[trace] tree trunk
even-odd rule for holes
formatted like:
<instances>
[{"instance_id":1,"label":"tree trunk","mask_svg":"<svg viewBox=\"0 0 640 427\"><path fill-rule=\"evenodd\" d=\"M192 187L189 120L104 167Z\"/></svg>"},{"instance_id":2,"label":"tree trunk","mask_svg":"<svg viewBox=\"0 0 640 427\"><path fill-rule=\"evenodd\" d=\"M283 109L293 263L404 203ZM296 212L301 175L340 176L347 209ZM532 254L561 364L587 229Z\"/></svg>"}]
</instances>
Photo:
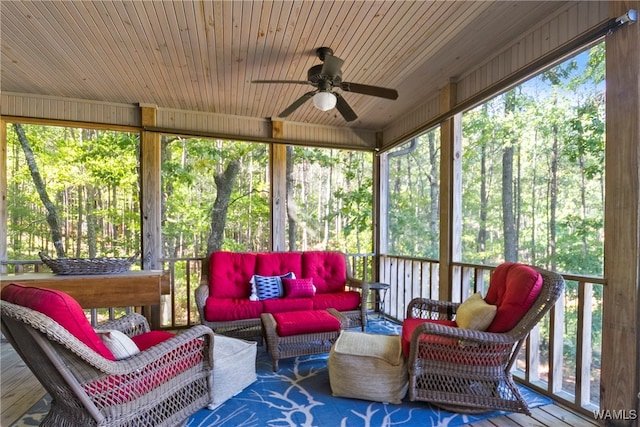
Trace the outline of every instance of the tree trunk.
<instances>
[{"instance_id":1,"label":"tree trunk","mask_svg":"<svg viewBox=\"0 0 640 427\"><path fill-rule=\"evenodd\" d=\"M207 255L222 248L225 227L230 198L235 184L236 178L240 169L240 162L237 160L231 160L222 174L215 174L214 180L216 184L216 197L211 215L211 233L208 240L207 247Z\"/></svg>"},{"instance_id":2,"label":"tree trunk","mask_svg":"<svg viewBox=\"0 0 640 427\"><path fill-rule=\"evenodd\" d=\"M58 258L66 258L59 221L55 206L51 201L46 190L46 188L36 163L34 154L22 127L20 124L13 124L14 129L24 152L27 163L35 186L39 196L47 212L46 219L51 231L52 239Z\"/></svg>"}]
</instances>

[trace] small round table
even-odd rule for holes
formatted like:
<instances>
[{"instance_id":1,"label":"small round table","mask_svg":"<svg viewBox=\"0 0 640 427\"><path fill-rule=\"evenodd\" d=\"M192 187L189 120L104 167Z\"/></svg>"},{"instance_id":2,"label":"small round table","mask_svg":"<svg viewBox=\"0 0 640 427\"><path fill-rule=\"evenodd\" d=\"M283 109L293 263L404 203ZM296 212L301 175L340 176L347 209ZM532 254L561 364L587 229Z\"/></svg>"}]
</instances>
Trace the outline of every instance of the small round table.
<instances>
[{"instance_id":1,"label":"small round table","mask_svg":"<svg viewBox=\"0 0 640 427\"><path fill-rule=\"evenodd\" d=\"M379 282L369 282L369 289L375 291L376 298L374 301L374 307L378 314L378 319L383 318L384 320L383 311L387 292L390 288L390 284Z\"/></svg>"}]
</instances>

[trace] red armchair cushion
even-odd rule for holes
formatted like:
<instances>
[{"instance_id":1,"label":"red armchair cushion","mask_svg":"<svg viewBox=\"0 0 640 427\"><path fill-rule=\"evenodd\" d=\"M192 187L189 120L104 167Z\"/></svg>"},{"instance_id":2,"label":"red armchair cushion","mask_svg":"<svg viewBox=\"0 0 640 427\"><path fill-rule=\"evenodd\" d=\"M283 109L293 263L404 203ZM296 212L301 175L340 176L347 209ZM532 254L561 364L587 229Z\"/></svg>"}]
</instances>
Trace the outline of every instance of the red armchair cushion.
<instances>
[{"instance_id":1,"label":"red armchair cushion","mask_svg":"<svg viewBox=\"0 0 640 427\"><path fill-rule=\"evenodd\" d=\"M323 310L329 308L333 308L339 311L345 311L358 309L361 301L361 296L359 292L355 291L343 291L345 292L340 292L317 294L312 298L313 304L313 308L316 310Z\"/></svg>"},{"instance_id":2,"label":"red armchair cushion","mask_svg":"<svg viewBox=\"0 0 640 427\"><path fill-rule=\"evenodd\" d=\"M240 299L222 298L210 298L206 299L205 308L205 316L206 320L211 322L224 321L231 321L248 319L259 318L262 312L262 303L265 301L251 301L247 298Z\"/></svg>"},{"instance_id":3,"label":"red armchair cushion","mask_svg":"<svg viewBox=\"0 0 640 427\"><path fill-rule=\"evenodd\" d=\"M270 299L262 301L263 312L268 313L275 313L291 311L313 310L313 301L309 298L280 298L276 299Z\"/></svg>"},{"instance_id":4,"label":"red armchair cushion","mask_svg":"<svg viewBox=\"0 0 640 427\"><path fill-rule=\"evenodd\" d=\"M251 293L251 288L250 279L255 274L256 260L256 254L248 253L218 251L212 253L210 257L209 270L209 296L216 298L244 298L248 299Z\"/></svg>"},{"instance_id":5,"label":"red armchair cushion","mask_svg":"<svg viewBox=\"0 0 640 427\"><path fill-rule=\"evenodd\" d=\"M456 321L450 320L437 320L417 318L409 318L404 320L402 328L401 339L403 355L409 358L411 338L414 331L418 325L429 322L447 326L457 327ZM429 339L444 341L448 339L434 335Z\"/></svg>"},{"instance_id":6,"label":"red armchair cushion","mask_svg":"<svg viewBox=\"0 0 640 427\"><path fill-rule=\"evenodd\" d=\"M278 336L289 336L310 333L315 333L335 331L340 330L340 321L329 313L323 310L314 310L310 311L302 311L278 313L272 314L277 324L276 328Z\"/></svg>"},{"instance_id":7,"label":"red armchair cushion","mask_svg":"<svg viewBox=\"0 0 640 427\"><path fill-rule=\"evenodd\" d=\"M333 292L340 292L345 290L346 276L346 262L343 254L339 252L317 251L310 251L302 253L302 268L301 275L295 277L311 277L316 288L316 293L319 294Z\"/></svg>"},{"instance_id":8,"label":"red armchair cushion","mask_svg":"<svg viewBox=\"0 0 640 427\"><path fill-rule=\"evenodd\" d=\"M104 344L88 321L83 310L76 300L64 292L45 288L29 287L17 284L10 284L2 289L1 298L8 302L35 310L51 318L90 348L108 360L115 360L114 356Z\"/></svg>"},{"instance_id":9,"label":"red armchair cushion","mask_svg":"<svg viewBox=\"0 0 640 427\"><path fill-rule=\"evenodd\" d=\"M175 336L175 334L165 331L155 330L148 332L144 333L131 337L132 340L136 345L140 351L144 351L171 338Z\"/></svg>"},{"instance_id":10,"label":"red armchair cushion","mask_svg":"<svg viewBox=\"0 0 640 427\"><path fill-rule=\"evenodd\" d=\"M497 267L492 276L485 300L489 304L497 306L496 316L486 331L491 332L506 332L512 329L522 318L531 307L539 295L542 288L542 276L535 270L529 266L517 263L503 263Z\"/></svg>"},{"instance_id":11,"label":"red armchair cushion","mask_svg":"<svg viewBox=\"0 0 640 427\"><path fill-rule=\"evenodd\" d=\"M298 252L272 252L270 253L258 253L256 257L255 274L263 276L279 276L291 272L297 277L301 277L301 254Z\"/></svg>"}]
</instances>

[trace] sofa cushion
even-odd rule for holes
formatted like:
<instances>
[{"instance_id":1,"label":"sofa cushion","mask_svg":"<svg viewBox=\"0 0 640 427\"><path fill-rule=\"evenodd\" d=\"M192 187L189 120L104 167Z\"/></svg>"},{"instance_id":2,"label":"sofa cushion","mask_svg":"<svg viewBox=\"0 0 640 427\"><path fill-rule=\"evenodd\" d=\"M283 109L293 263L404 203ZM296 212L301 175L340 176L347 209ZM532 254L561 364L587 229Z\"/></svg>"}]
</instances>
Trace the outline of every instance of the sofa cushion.
<instances>
[{"instance_id":1,"label":"sofa cushion","mask_svg":"<svg viewBox=\"0 0 640 427\"><path fill-rule=\"evenodd\" d=\"M293 272L295 277L303 277L301 274L301 254L298 252L268 252L264 253L258 253L256 259L255 274L266 276L275 276L282 275L288 272Z\"/></svg>"},{"instance_id":2,"label":"sofa cushion","mask_svg":"<svg viewBox=\"0 0 640 427\"><path fill-rule=\"evenodd\" d=\"M263 312L266 313L276 313L290 311L313 310L313 302L311 298L280 298L276 299L262 300Z\"/></svg>"},{"instance_id":3,"label":"sofa cushion","mask_svg":"<svg viewBox=\"0 0 640 427\"><path fill-rule=\"evenodd\" d=\"M238 299L222 298L214 298L210 297L206 300L204 313L206 320L210 322L230 321L259 318L262 312L262 301L251 301L247 298Z\"/></svg>"},{"instance_id":4,"label":"sofa cushion","mask_svg":"<svg viewBox=\"0 0 640 427\"><path fill-rule=\"evenodd\" d=\"M312 298L315 311L316 310L321 310L329 308L333 308L339 311L355 310L359 308L361 301L361 296L359 292L355 291L346 291L342 292L338 292L320 294L318 293Z\"/></svg>"},{"instance_id":5,"label":"sofa cushion","mask_svg":"<svg viewBox=\"0 0 640 427\"><path fill-rule=\"evenodd\" d=\"M136 345L140 351L144 351L171 338L175 336L173 333L165 331L157 330L152 331L133 336L131 339Z\"/></svg>"},{"instance_id":6,"label":"sofa cushion","mask_svg":"<svg viewBox=\"0 0 640 427\"><path fill-rule=\"evenodd\" d=\"M77 301L64 292L46 288L28 287L17 284L9 284L2 289L1 298L8 302L35 310L51 318L90 348L106 359L115 360L113 355L101 340L87 319L83 310Z\"/></svg>"},{"instance_id":7,"label":"sofa cushion","mask_svg":"<svg viewBox=\"0 0 640 427\"><path fill-rule=\"evenodd\" d=\"M298 311L272 314L277 324L276 330L278 335L282 337L302 334L327 332L340 330L341 325L339 320L324 310L314 310L310 311Z\"/></svg>"},{"instance_id":8,"label":"sofa cushion","mask_svg":"<svg viewBox=\"0 0 640 427\"><path fill-rule=\"evenodd\" d=\"M542 288L542 276L532 267L522 264L509 262L498 265L492 276L485 300L488 304L497 305L496 317L486 331L493 332L505 332L511 330L522 318L531 307L539 295Z\"/></svg>"},{"instance_id":9,"label":"sofa cushion","mask_svg":"<svg viewBox=\"0 0 640 427\"><path fill-rule=\"evenodd\" d=\"M303 278L299 279L283 278L282 280L284 288L284 296L288 298L299 298L312 297L315 295L316 289L313 283L313 278Z\"/></svg>"},{"instance_id":10,"label":"sofa cushion","mask_svg":"<svg viewBox=\"0 0 640 427\"><path fill-rule=\"evenodd\" d=\"M302 274L296 277L311 277L316 287L316 294L335 292L340 292L345 290L346 276L347 275L345 255L339 252L325 251L308 251L302 253Z\"/></svg>"},{"instance_id":11,"label":"sofa cushion","mask_svg":"<svg viewBox=\"0 0 640 427\"><path fill-rule=\"evenodd\" d=\"M284 289L282 279L290 279L295 278L293 271L279 276L269 276L253 275L250 281L251 285L251 294L249 299L253 301L264 300L274 298L280 298L284 296Z\"/></svg>"},{"instance_id":12,"label":"sofa cushion","mask_svg":"<svg viewBox=\"0 0 640 427\"><path fill-rule=\"evenodd\" d=\"M250 253L245 253L218 251L211 253L209 261L209 296L216 298L249 298L251 290L250 281L251 277L255 274L256 258L256 254Z\"/></svg>"}]
</instances>

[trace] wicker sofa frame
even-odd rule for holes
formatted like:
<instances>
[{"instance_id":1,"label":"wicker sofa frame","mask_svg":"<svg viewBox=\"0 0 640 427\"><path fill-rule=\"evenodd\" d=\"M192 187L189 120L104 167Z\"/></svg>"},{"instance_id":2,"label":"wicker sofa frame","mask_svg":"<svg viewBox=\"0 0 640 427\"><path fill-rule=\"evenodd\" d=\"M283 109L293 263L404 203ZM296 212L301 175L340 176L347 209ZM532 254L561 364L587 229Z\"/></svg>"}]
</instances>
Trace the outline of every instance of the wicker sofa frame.
<instances>
[{"instance_id":1,"label":"wicker sofa frame","mask_svg":"<svg viewBox=\"0 0 640 427\"><path fill-rule=\"evenodd\" d=\"M127 359L112 362L102 357L49 317L37 311L1 300L2 332L38 379L52 398L51 409L42 421L41 426L177 426L195 412L213 403L212 372L213 360L213 334L209 328L199 325ZM133 313L115 320L101 324L101 328L118 330L129 336L134 336L151 330L144 316ZM187 360L194 357L201 358L200 363L182 370L176 360ZM91 388L91 384L117 384L117 386ZM155 387L148 384L161 383Z\"/></svg>"},{"instance_id":2,"label":"wicker sofa frame","mask_svg":"<svg viewBox=\"0 0 640 427\"><path fill-rule=\"evenodd\" d=\"M420 324L414 331L411 339L408 363L409 377L409 397L411 401L427 401L452 412L479 413L494 409L531 414L528 407L512 377L511 369L517 358L519 351L530 332L542 318L554 305L563 292L564 282L562 276L557 273L534 267L541 275L543 280L541 292L533 305L513 329L504 333L483 332L430 323ZM446 320L453 320L459 303L417 298L411 301L407 309L407 318L420 318ZM479 360L488 360L492 362L482 365Z\"/></svg>"}]
</instances>

